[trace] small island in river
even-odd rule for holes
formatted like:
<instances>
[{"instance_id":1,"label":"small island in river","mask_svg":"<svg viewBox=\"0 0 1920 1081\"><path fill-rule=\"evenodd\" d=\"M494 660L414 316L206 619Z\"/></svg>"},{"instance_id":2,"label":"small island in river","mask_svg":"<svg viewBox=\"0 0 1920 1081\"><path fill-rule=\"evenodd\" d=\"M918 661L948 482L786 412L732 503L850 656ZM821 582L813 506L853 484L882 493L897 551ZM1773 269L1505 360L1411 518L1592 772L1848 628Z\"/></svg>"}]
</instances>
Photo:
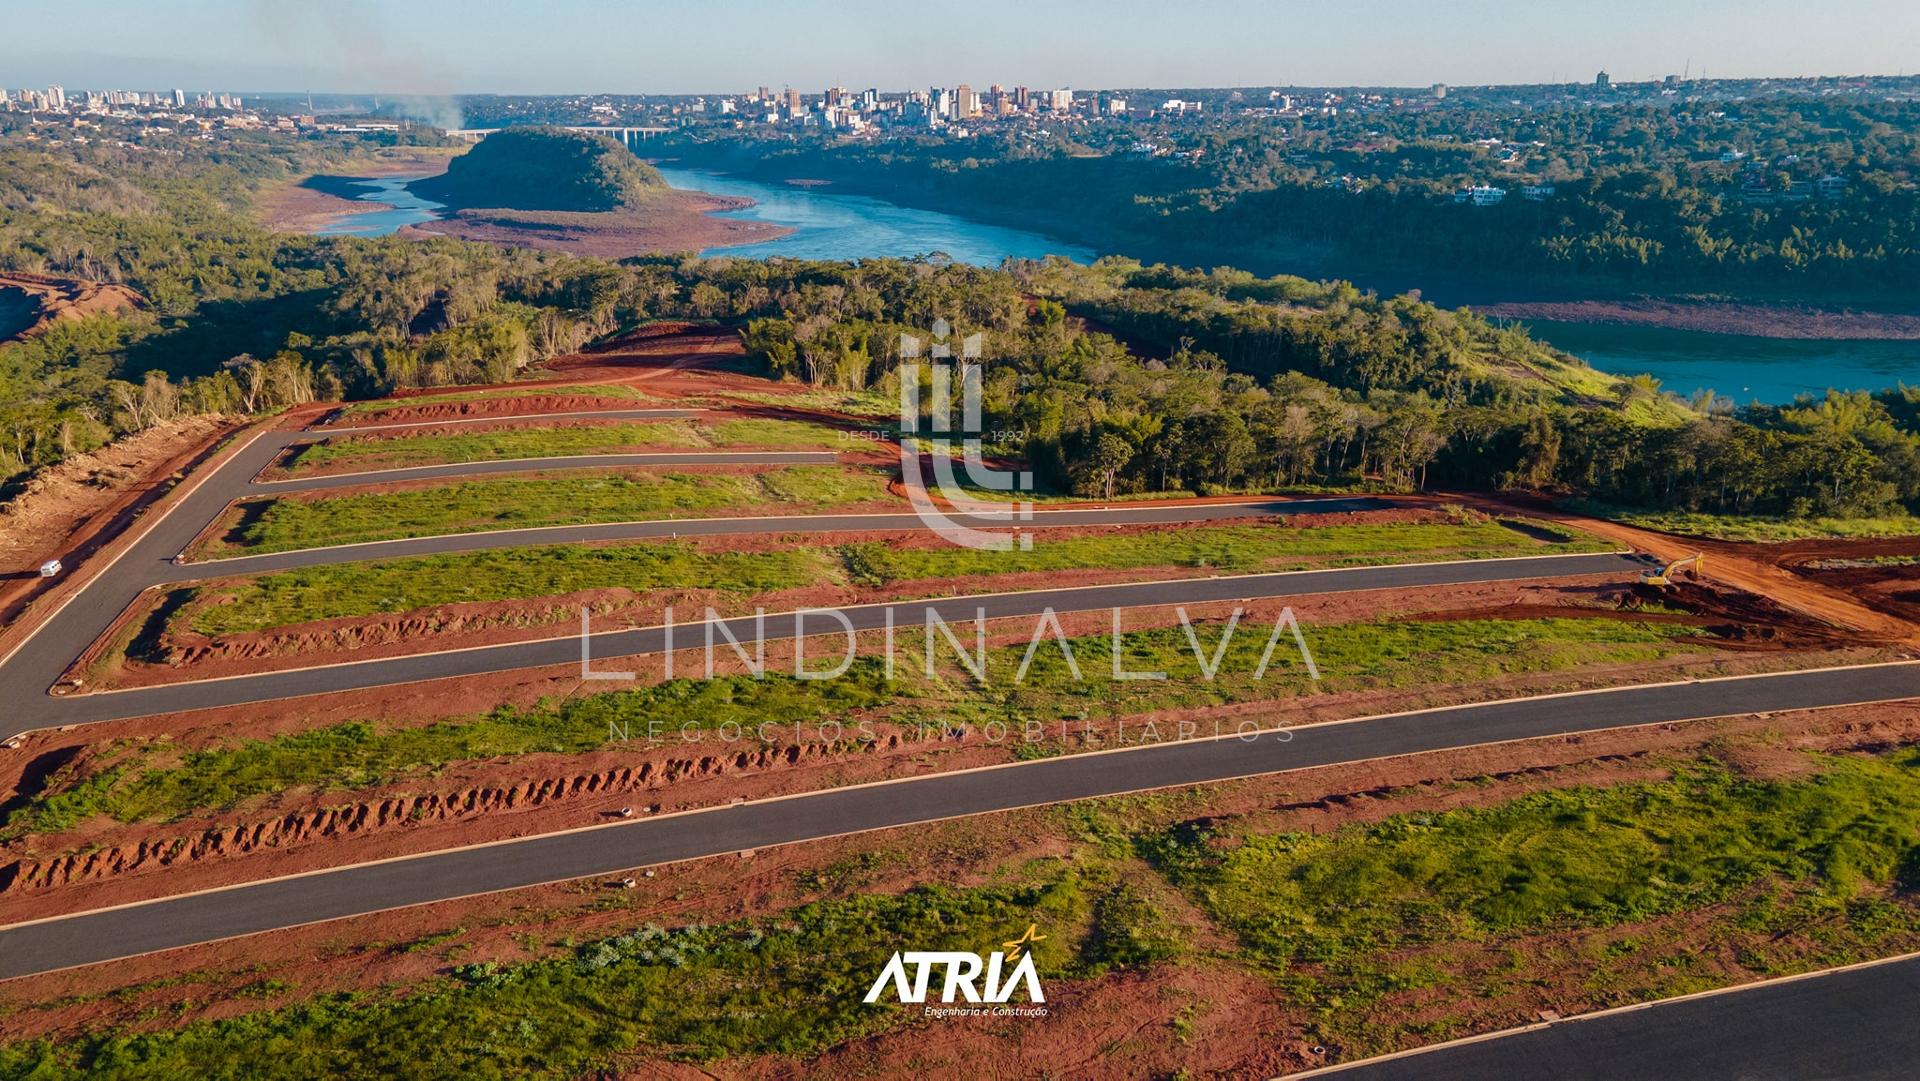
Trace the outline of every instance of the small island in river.
<instances>
[{"instance_id":1,"label":"small island in river","mask_svg":"<svg viewBox=\"0 0 1920 1081\"><path fill-rule=\"evenodd\" d=\"M451 159L431 149L382 158L348 174L311 176L277 190L261 202L262 215L269 227L288 232L373 235L435 236L612 258L755 243L788 235L792 230L769 222L718 217L714 213L751 207L753 199L675 189L619 142L599 135L562 129L527 127L498 132ZM399 194L415 196L433 209L405 225L376 218L390 209L366 181L411 178Z\"/></svg>"},{"instance_id":2,"label":"small island in river","mask_svg":"<svg viewBox=\"0 0 1920 1081\"><path fill-rule=\"evenodd\" d=\"M654 169L615 140L595 134L548 128L514 128L489 136L464 155L453 160L444 174L414 183L410 190L449 207L447 217L406 227L402 233L434 235L615 258L653 252L687 251L773 239L789 231L770 223L713 217L713 213L751 205L749 200L671 189Z\"/></svg>"}]
</instances>

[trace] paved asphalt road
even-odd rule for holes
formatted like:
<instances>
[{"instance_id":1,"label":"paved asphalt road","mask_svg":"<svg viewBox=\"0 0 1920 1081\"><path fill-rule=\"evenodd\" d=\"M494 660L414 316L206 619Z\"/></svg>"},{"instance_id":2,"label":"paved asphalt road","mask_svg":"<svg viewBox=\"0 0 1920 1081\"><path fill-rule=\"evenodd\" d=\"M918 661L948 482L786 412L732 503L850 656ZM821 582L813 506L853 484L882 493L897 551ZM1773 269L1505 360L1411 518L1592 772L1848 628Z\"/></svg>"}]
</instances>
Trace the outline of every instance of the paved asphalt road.
<instances>
[{"instance_id":1,"label":"paved asphalt road","mask_svg":"<svg viewBox=\"0 0 1920 1081\"><path fill-rule=\"evenodd\" d=\"M236 498L395 480L515 472L527 469L631 464L638 456L591 456L523 462L482 462L400 469L348 478L301 478L262 484L253 479L288 447L330 432L266 432L257 435L177 501L123 555L93 578L0 665L0 698L15 704L0 720L0 738L32 729L576 661L578 641L566 639L107 693L48 695L52 683L149 587L235 573L252 573L348 561L533 544L703 534L924 528L915 514L837 515L662 521L535 529L394 541L176 565L171 561ZM1411 585L1616 572L1626 575L1633 567L1621 556L1605 555L1452 565L1348 570L1084 590L982 601L991 616L1030 614L1049 604L1059 611ZM1035 526L1173 523L1262 515L1359 510L1383 505L1366 497L1171 506L1121 506L1100 510L1038 510ZM658 632L636 631L596 636L595 653L608 658L656 651L663 644ZM856 628L879 627L890 611L897 624L921 624L923 605L846 609ZM941 602L942 619L973 618L975 601ZM767 462L766 454L700 453L700 461ZM685 416L686 410L617 410L597 416ZM792 635L790 627L769 630L770 638ZM646 460L666 465L668 455L650 455ZM822 631L835 629L820 616Z\"/></svg>"},{"instance_id":2,"label":"paved asphalt road","mask_svg":"<svg viewBox=\"0 0 1920 1081\"><path fill-rule=\"evenodd\" d=\"M0 929L0 979L397 907L810 839L1055 802L1498 741L1710 716L1920 697L1920 665L1898 664L1496 702L1235 738L1154 745L1118 753L1073 756L824 792L358 866ZM250 443L182 500L0 667L0 695L19 706L0 721L0 736L36 727L578 660L573 639L107 694L52 698L43 693L51 680L147 586L205 576L438 551L681 533L916 528L913 515L631 523L412 540L174 567L168 562L235 497L360 483L564 467L631 464L637 455L424 467L359 478L316 478L262 485L251 479L289 444L313 438L312 433L270 433ZM1920 988L1920 965L1906 962L1575 1022L1353 1069L1359 1077L1480 1078L1490 1076L1745 1078L1909 1076L1920 1052L1911 1006ZM1631 571L1631 560L1604 555L1191 580L845 609L855 628L918 622L926 606L952 621L995 615L1274 596L1348 589ZM1183 521L1296 511L1361 509L1367 500L1319 500L1276 504L1039 512L1035 525ZM664 645L659 629L596 634L595 654L604 659L655 651ZM814 624L767 628L768 637L836 629L829 616ZM656 465L742 459L703 455L645 456ZM685 411L624 409L601 416L662 416ZM753 621L729 620L737 636Z\"/></svg>"},{"instance_id":3,"label":"paved asphalt road","mask_svg":"<svg viewBox=\"0 0 1920 1081\"><path fill-rule=\"evenodd\" d=\"M1515 739L1574 734L1622 726L1920 696L1920 662L1601 691L1462 706L1264 733L1256 737L1161 743L1113 753L1083 754L820 792L363 865L0 929L0 979L363 913L786 843L1043 804Z\"/></svg>"},{"instance_id":4,"label":"paved asphalt road","mask_svg":"<svg viewBox=\"0 0 1920 1081\"><path fill-rule=\"evenodd\" d=\"M244 494L249 495L346 488L373 483L389 484L410 481L562 469L744 464L775 465L834 464L839 456L833 451L709 451L587 455L486 461L419 466L371 472L295 478L287 480L250 484Z\"/></svg>"},{"instance_id":5,"label":"paved asphalt road","mask_svg":"<svg viewBox=\"0 0 1920 1081\"><path fill-rule=\"evenodd\" d=\"M1907 1081L1920 1074L1920 1025L1914 1024L1920 1001L1920 959L1908 959L1565 1021L1486 1040L1443 1046L1423 1053L1317 1074L1338 1081L1485 1081L1497 1078L1552 1078L1561 1081L1805 1081L1811 1079Z\"/></svg>"},{"instance_id":6,"label":"paved asphalt road","mask_svg":"<svg viewBox=\"0 0 1920 1081\"><path fill-rule=\"evenodd\" d=\"M497 423L520 421L548 422L583 418L601 420L634 419L683 419L699 416L702 410L679 408L655 408L638 407L627 409L570 411L499 416L473 416L421 421L375 424L332 423L313 428L304 433L305 437L351 436L363 433L464 424ZM350 415L335 414L342 419L351 419Z\"/></svg>"},{"instance_id":7,"label":"paved asphalt road","mask_svg":"<svg viewBox=\"0 0 1920 1081\"><path fill-rule=\"evenodd\" d=\"M1037 616L1049 608L1060 613L1391 588L1612 573L1626 579L1641 564L1623 555L1608 553L1325 570L1111 585L845 607L784 618L769 615L761 628L751 616L714 621L714 641L723 655L729 650L718 630L723 628L741 642L778 641L809 635L839 635L844 626L828 612L844 615L855 631L926 626L932 612L949 624L1008 617ZM100 693L31 697L0 725L0 733L59 724L82 723L580 662L582 647L577 634L564 637ZM664 652L667 642L664 628L595 632L590 643L595 669L606 669L614 659ZM709 626L694 613L681 614L695 617L674 630L675 649L704 647ZM809 670L828 670L845 649L843 634L820 648Z\"/></svg>"},{"instance_id":8,"label":"paved asphalt road","mask_svg":"<svg viewBox=\"0 0 1920 1081\"><path fill-rule=\"evenodd\" d=\"M168 568L161 573L170 581L196 580L214 576L260 573L299 567L531 545L648 539L662 537L884 530L926 530L924 521L911 512L679 519L530 528L372 542L327 548L231 557ZM1174 506L1118 505L1108 509L1037 509L1027 527L1078 527L1131 524L1177 524L1302 513L1334 513L1385 508L1384 502L1366 497L1330 497ZM957 524L985 528L1006 528L1007 523L955 514Z\"/></svg>"}]
</instances>

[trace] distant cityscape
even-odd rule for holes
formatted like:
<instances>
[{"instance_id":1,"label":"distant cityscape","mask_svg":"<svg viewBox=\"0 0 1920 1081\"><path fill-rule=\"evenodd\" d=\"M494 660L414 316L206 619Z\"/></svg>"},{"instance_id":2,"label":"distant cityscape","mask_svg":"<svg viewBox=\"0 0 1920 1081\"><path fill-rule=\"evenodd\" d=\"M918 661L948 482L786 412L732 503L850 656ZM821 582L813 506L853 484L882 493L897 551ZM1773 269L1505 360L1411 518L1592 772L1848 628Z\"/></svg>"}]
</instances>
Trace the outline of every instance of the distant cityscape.
<instances>
[{"instance_id":1,"label":"distant cityscape","mask_svg":"<svg viewBox=\"0 0 1920 1081\"><path fill-rule=\"evenodd\" d=\"M58 84L42 88L0 89L0 113L27 114L36 122L64 124L78 133L107 120L136 124L157 132L235 130L277 129L282 131L397 132L404 126L399 121L321 122L309 111L304 115L279 109L250 108L240 94L219 92L189 93L181 89L150 91L118 89L68 91Z\"/></svg>"},{"instance_id":2,"label":"distant cityscape","mask_svg":"<svg viewBox=\"0 0 1920 1081\"><path fill-rule=\"evenodd\" d=\"M710 124L821 129L854 135L901 129L984 129L995 124L1043 121L1155 120L1203 117L1325 117L1383 111L1419 111L1463 104L1500 104L1532 109L1568 103L1623 104L1671 99L1740 99L1784 93L1909 98L1920 96L1920 78L1879 77L1716 80L1673 74L1640 82L1616 81L1604 70L1588 81L1504 86L1453 87L1441 83L1419 88L1287 87L1178 89L1122 88L1082 91L993 84L981 91L968 84L891 92L835 86L822 91L763 87L733 95L569 95L517 98L476 95L457 99L471 120L512 121L518 111L557 102L610 125L643 121L680 126Z\"/></svg>"},{"instance_id":3,"label":"distant cityscape","mask_svg":"<svg viewBox=\"0 0 1920 1081\"><path fill-rule=\"evenodd\" d=\"M992 84L981 90L967 84L892 92L836 86L820 91L765 86L735 94L464 95L429 99L448 104L470 123L492 125L541 119L523 114L564 110L570 123L761 126L818 129L853 135L908 129L980 129L997 123L1219 117L1305 117L1388 111L1419 111L1470 103L1508 105L1528 109L1568 103L1619 104L1665 99L1739 100L1781 93L1920 98L1920 77L1840 77L1716 80L1673 74L1640 82L1618 81L1602 70L1587 82L1455 87L1442 83L1420 88L1304 87L1076 90ZM265 93L246 98L237 93L115 89L71 91L57 85L0 91L0 112L38 114L48 117L271 123L283 119L295 127L357 127L320 121L321 114L392 117L375 130L395 130L404 119L428 124L419 95L352 95L323 95L317 109L314 94Z\"/></svg>"},{"instance_id":4,"label":"distant cityscape","mask_svg":"<svg viewBox=\"0 0 1920 1081\"><path fill-rule=\"evenodd\" d=\"M31 138L84 143L96 137L138 150L142 134L211 137L221 131L274 131L292 134L397 135L408 128L429 128L471 141L511 124L554 124L611 134L632 146L647 136L683 130L736 129L775 137L803 135L860 140L931 134L960 139L992 133L1037 140L1094 125L1121 125L1117 149L1140 157L1204 157L1208 130L1221 124L1251 121L1327 122L1371 115L1479 108L1525 112L1573 106L1595 108L1666 101L1738 102L1780 95L1905 100L1920 98L1920 77L1896 76L1713 80L1684 73L1637 81L1617 80L1603 70L1586 81L1502 86L1189 88L1076 90L990 84L983 91L966 83L890 92L834 86L820 92L764 85L736 94L662 95L471 95L440 97L284 93L240 94L214 91L40 88L0 90L0 118L23 114ZM1796 154L1769 157L1728 145L1719 160L1742 167L1736 194L1753 204L1842 198L1851 183L1843 176L1817 174L1781 181L1768 172L1798 165ZM1536 182L1469 181L1453 192L1454 202L1471 207L1498 206L1511 194L1536 203L1556 197L1556 184L1539 177ZM1520 170L1545 144L1473 137L1503 170ZM1360 191L1362 179L1342 176L1327 183ZM1351 149L1371 149L1364 139Z\"/></svg>"}]
</instances>

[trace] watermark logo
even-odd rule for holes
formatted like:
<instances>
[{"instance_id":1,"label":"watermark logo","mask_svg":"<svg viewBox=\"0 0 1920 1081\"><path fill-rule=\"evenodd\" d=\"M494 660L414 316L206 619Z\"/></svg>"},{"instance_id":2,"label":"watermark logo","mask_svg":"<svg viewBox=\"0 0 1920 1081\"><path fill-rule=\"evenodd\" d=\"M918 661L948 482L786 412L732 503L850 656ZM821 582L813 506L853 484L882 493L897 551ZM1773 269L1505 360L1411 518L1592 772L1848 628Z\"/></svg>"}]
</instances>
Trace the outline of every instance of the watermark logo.
<instances>
[{"instance_id":1,"label":"watermark logo","mask_svg":"<svg viewBox=\"0 0 1920 1081\"><path fill-rule=\"evenodd\" d=\"M724 617L709 606L702 621L688 625L676 624L674 607L664 608L664 622L648 630L659 632L658 651L663 659L662 680L675 679L674 659L677 648L702 648L705 662L699 678L711 681L716 675L716 644L723 641L740 667L754 679L765 679L770 672L765 646L770 639L792 642L793 677L800 681L831 680L847 674L857 659L857 616L863 628L880 631L885 680L894 682L899 651L896 640L897 616L922 616L923 676L930 682L941 678L936 658L942 640L957 663L981 687L995 684L988 643L990 615L984 606L973 607L971 646L954 627L968 622L948 619L962 601L877 604L844 609L806 608L784 614L792 623L769 630L766 610L756 607L753 616ZM1040 609L1011 683L1024 684L1044 643L1053 643L1074 682L1087 681L1073 643L1053 606ZM1173 610L1203 681L1216 681L1246 609L1236 604L1211 652L1203 647L1193 619L1183 604ZM1309 679L1317 681L1322 677L1292 607L1280 609L1251 678L1264 680L1285 637L1291 635ZM1106 637L1113 681L1166 681L1171 675L1165 670L1133 670L1126 667L1123 607L1110 608L1110 632ZM580 680L634 681L637 672L594 669L590 607L580 608ZM804 643L833 633L842 636L841 650L830 669L813 666ZM676 632L697 636L697 642L676 641Z\"/></svg>"},{"instance_id":2,"label":"watermark logo","mask_svg":"<svg viewBox=\"0 0 1920 1081\"><path fill-rule=\"evenodd\" d=\"M969 951L895 951L862 1002L875 1005L890 993L895 1002L925 1006L932 991L935 972L941 975L937 1001L946 1007L961 1003L999 1008L990 1010L925 1008L930 1016L990 1013L997 1015L1043 1015L1046 1000L1030 945L1048 937L1037 932L1037 925L1029 924L1024 934L985 957ZM1017 993L1023 993L1029 1007L1009 1007Z\"/></svg>"},{"instance_id":3,"label":"watermark logo","mask_svg":"<svg viewBox=\"0 0 1920 1081\"><path fill-rule=\"evenodd\" d=\"M936 534L955 545L984 550L1032 550L1032 532L1023 529L1007 532L975 527L955 518L955 513L976 524L1023 523L1032 521L1033 503L993 499L993 493L1032 492L1032 472L1012 473L989 468L982 459L982 397L981 334L975 333L962 339L956 368L950 325L942 318L933 322L931 342L906 334L901 335L900 400L902 485L917 516ZM952 399L956 378L961 397L960 431L953 431ZM965 481L956 476L954 461L957 455ZM927 489L927 472L933 475L933 491ZM924 411L927 431L920 431ZM913 362L924 355L930 363ZM922 384L927 392L923 409Z\"/></svg>"}]
</instances>

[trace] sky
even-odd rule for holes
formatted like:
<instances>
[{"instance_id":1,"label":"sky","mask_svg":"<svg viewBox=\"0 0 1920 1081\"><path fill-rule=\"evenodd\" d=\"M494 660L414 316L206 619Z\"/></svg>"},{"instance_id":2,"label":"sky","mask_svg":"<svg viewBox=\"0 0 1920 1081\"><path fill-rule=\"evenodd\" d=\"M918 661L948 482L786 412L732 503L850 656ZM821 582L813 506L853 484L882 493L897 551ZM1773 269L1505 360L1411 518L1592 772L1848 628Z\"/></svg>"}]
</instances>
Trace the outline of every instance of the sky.
<instances>
[{"instance_id":1,"label":"sky","mask_svg":"<svg viewBox=\"0 0 1920 1081\"><path fill-rule=\"evenodd\" d=\"M902 88L960 83L1100 88L1289 85L1448 85L1587 80L1604 68L1620 81L1686 71L1717 77L1920 73L1920 3L1915 0L1357 0L1071 0L894 2L787 0L541 0L527 3L433 0L0 0L0 86L338 92L438 95L457 93L720 93L760 86Z\"/></svg>"}]
</instances>

